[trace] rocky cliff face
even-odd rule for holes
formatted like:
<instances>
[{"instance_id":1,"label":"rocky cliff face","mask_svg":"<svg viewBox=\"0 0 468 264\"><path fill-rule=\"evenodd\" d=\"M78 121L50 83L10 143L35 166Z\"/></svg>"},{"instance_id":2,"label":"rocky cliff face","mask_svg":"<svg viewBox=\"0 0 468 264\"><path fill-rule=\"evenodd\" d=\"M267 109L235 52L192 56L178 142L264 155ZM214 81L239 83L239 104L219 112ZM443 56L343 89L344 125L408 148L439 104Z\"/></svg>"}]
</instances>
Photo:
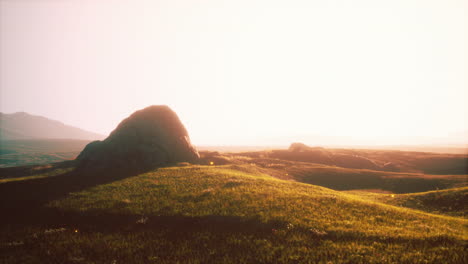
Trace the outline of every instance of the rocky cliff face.
<instances>
[{"instance_id":1,"label":"rocky cliff face","mask_svg":"<svg viewBox=\"0 0 468 264\"><path fill-rule=\"evenodd\" d=\"M151 106L134 113L129 117L122 121L114 131L103 141L95 141L87 145L77 158L79 168L90 169L125 169L142 171L152 169L169 164L179 162L193 162L199 160L199 155L196 149L192 146L187 131L176 114L167 106Z\"/></svg>"}]
</instances>

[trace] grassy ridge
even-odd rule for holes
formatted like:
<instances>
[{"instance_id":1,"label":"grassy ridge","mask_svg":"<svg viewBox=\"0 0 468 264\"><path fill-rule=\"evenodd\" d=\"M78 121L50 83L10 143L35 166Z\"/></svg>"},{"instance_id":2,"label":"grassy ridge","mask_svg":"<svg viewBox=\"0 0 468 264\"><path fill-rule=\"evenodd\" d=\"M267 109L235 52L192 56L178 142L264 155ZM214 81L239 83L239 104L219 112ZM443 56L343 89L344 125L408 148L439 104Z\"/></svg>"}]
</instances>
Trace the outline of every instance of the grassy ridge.
<instances>
[{"instance_id":1,"label":"grassy ridge","mask_svg":"<svg viewBox=\"0 0 468 264\"><path fill-rule=\"evenodd\" d=\"M9 223L1 226L0 253L6 263L224 263L446 263L463 263L467 256L465 250L467 221L461 218L434 215L367 200L359 196L312 185L277 179L263 173L263 169L254 165L228 165L224 166L190 166L166 168L71 193L62 199L51 201L37 213L36 220L23 219L17 223Z\"/></svg>"},{"instance_id":2,"label":"grassy ridge","mask_svg":"<svg viewBox=\"0 0 468 264\"><path fill-rule=\"evenodd\" d=\"M278 150L244 153L252 157L264 156L270 158L275 158L283 160L309 162L349 168L356 168L388 171L417 172L429 174L449 174L464 175L468 173L468 155L464 154L459 155L453 154L431 153L404 151L378 150L352 149L339 149L307 148L298 151Z\"/></svg>"},{"instance_id":3,"label":"grassy ridge","mask_svg":"<svg viewBox=\"0 0 468 264\"><path fill-rule=\"evenodd\" d=\"M5 183L15 181L21 181L34 179L45 178L53 176L59 176L69 172L73 171L75 167L75 163L72 161L68 161L64 162L56 163L44 165L32 165L19 167L7 168L0 168L0 183Z\"/></svg>"},{"instance_id":4,"label":"grassy ridge","mask_svg":"<svg viewBox=\"0 0 468 264\"><path fill-rule=\"evenodd\" d=\"M410 237L419 236L420 226L414 225L414 221L432 221L436 226L426 235L433 236L442 233L456 236L461 238L459 230L460 221L449 221L444 217L436 218L403 209L376 203L371 203L358 199L354 196L345 194L322 187L278 180L266 175L242 172L228 167L196 167L177 167L164 169L105 185L101 185L79 193L75 193L63 200L52 202L50 206L66 210L71 210L84 212L105 210L109 212L120 214L151 215L161 216L176 215L195 217L211 215L258 218L263 222L274 220L331 231L345 231L366 230L366 234L382 236L395 231L396 226L406 226L410 220L413 224L398 232L399 236Z\"/></svg>"},{"instance_id":5,"label":"grassy ridge","mask_svg":"<svg viewBox=\"0 0 468 264\"><path fill-rule=\"evenodd\" d=\"M256 164L265 170L264 172L281 179L290 179L300 182L323 186L337 190L370 189L381 189L397 193L402 193L421 192L431 190L459 187L466 185L467 175L432 175L420 173L379 171L366 169L358 169L346 168L321 164L265 158L250 158L247 162ZM241 157L235 157L238 159L231 159L231 162L237 162Z\"/></svg>"},{"instance_id":6,"label":"grassy ridge","mask_svg":"<svg viewBox=\"0 0 468 264\"><path fill-rule=\"evenodd\" d=\"M464 217L468 216L468 187L457 188L419 193L403 194L385 194L373 193L358 191L349 191L349 193L358 195L369 200L382 202L388 204L410 208L411 208L436 214L441 214Z\"/></svg>"}]
</instances>

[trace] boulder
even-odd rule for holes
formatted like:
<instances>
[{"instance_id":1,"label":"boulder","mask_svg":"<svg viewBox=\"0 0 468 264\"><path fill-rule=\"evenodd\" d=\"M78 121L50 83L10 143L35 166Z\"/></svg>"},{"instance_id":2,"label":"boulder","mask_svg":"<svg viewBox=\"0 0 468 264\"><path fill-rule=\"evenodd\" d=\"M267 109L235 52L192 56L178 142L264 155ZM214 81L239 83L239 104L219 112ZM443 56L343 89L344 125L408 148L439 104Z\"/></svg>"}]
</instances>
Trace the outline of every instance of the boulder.
<instances>
[{"instance_id":1,"label":"boulder","mask_svg":"<svg viewBox=\"0 0 468 264\"><path fill-rule=\"evenodd\" d=\"M291 144L288 150L292 152L298 152L315 151L325 151L325 148L317 146L313 147L311 147L303 143L296 142Z\"/></svg>"},{"instance_id":2,"label":"boulder","mask_svg":"<svg viewBox=\"0 0 468 264\"><path fill-rule=\"evenodd\" d=\"M310 150L310 147L302 143L301 143L296 142L291 144L288 150L294 152L302 152Z\"/></svg>"},{"instance_id":3,"label":"boulder","mask_svg":"<svg viewBox=\"0 0 468 264\"><path fill-rule=\"evenodd\" d=\"M136 112L121 122L113 132L104 141L96 141L89 143L77 158L78 164L78 168L87 169L124 169L134 171L142 171L149 170L169 164L174 164L178 162L194 162L199 159L199 155L197 151L190 141L188 133L176 114L167 106L151 106Z\"/></svg>"}]
</instances>

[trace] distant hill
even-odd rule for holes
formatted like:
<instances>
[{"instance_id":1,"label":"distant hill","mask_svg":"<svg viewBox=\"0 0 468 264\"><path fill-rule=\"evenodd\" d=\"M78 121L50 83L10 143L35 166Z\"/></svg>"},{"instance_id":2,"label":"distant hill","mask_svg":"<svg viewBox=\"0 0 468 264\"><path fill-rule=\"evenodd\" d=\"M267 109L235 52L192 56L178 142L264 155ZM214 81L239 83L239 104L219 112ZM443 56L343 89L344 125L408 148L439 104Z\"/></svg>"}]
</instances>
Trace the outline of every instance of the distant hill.
<instances>
[{"instance_id":1,"label":"distant hill","mask_svg":"<svg viewBox=\"0 0 468 264\"><path fill-rule=\"evenodd\" d=\"M102 135L64 124L61 122L49 119L41 116L37 116L22 112L16 112L18 113L8 114L0 113L0 140L4 141L7 140L43 139L69 139L92 140L102 139L105 137Z\"/></svg>"},{"instance_id":2,"label":"distant hill","mask_svg":"<svg viewBox=\"0 0 468 264\"><path fill-rule=\"evenodd\" d=\"M440 145L331 145L321 144L320 147L336 149L356 149L379 150L396 150L401 151L424 152L438 153L457 154L468 154L468 144ZM200 151L208 151L231 152L239 152L260 151L269 150L288 149L288 145L272 145L244 146L238 146L222 145L218 146L214 145L198 145L197 148Z\"/></svg>"},{"instance_id":3,"label":"distant hill","mask_svg":"<svg viewBox=\"0 0 468 264\"><path fill-rule=\"evenodd\" d=\"M382 150L332 149L317 147L308 147L302 144L293 144L291 150L272 150L236 153L224 153L205 151L200 152L202 164L210 164L223 165L230 164L243 165L247 164L256 165L259 171L280 179L317 185L338 190L377 190L398 193L422 192L441 189L464 187L467 183L468 165L468 154L444 154Z\"/></svg>"}]
</instances>

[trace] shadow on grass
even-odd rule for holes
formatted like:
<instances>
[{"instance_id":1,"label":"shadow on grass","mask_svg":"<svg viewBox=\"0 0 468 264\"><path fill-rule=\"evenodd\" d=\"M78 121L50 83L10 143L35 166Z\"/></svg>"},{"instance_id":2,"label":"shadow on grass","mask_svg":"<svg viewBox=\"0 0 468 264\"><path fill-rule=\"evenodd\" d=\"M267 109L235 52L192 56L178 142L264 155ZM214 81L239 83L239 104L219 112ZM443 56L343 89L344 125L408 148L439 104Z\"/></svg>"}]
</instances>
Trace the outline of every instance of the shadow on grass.
<instances>
[{"instance_id":1,"label":"shadow on grass","mask_svg":"<svg viewBox=\"0 0 468 264\"><path fill-rule=\"evenodd\" d=\"M42 174L52 173L57 170L61 169L65 169L74 167L76 162L72 160L66 161L48 164L42 165L30 165L14 167L0 168L0 179L15 178L30 176Z\"/></svg>"},{"instance_id":2,"label":"shadow on grass","mask_svg":"<svg viewBox=\"0 0 468 264\"><path fill-rule=\"evenodd\" d=\"M436 179L426 178L415 178L405 177L407 178L387 177L376 174L345 174L333 173L311 174L304 173L304 174L297 177L298 181L305 183L322 186L336 190L374 189L381 189L397 193L407 193L424 192L434 190L453 188L464 183L466 181L461 177L456 177Z\"/></svg>"},{"instance_id":3,"label":"shadow on grass","mask_svg":"<svg viewBox=\"0 0 468 264\"><path fill-rule=\"evenodd\" d=\"M83 212L67 212L52 208L41 208L28 217L17 218L15 222L2 223L3 229L16 231L6 233L5 240L14 240L13 238L18 236L34 244L35 239L24 237L24 230L42 230L47 234L47 230L59 230L63 228L69 232L76 230L83 235L95 236L95 234L112 235L120 234L124 237L129 236L147 234L156 234L163 237L165 241L191 240L198 234L208 234L215 235L218 239L231 235L237 236L242 235L250 236L260 239L267 239L279 244L287 244L300 238L303 243L320 246L315 242L326 241L331 241L335 243L359 243L370 244L376 242L384 244L395 244L410 245L416 248L430 247L443 245L448 246L464 246L465 242L449 236L444 235L420 238L416 237L384 236L372 235L362 231L329 231L322 234L317 234L316 230L300 226L290 227L286 221L274 221L264 222L257 218L247 217L210 215L196 217L179 215L155 216L144 216L132 214L122 214L110 213L104 210L98 210Z\"/></svg>"},{"instance_id":4,"label":"shadow on grass","mask_svg":"<svg viewBox=\"0 0 468 264\"><path fill-rule=\"evenodd\" d=\"M100 171L95 171L76 169L76 163L68 161L41 167L35 166L28 166L13 168L0 169L0 176L4 178L15 178L52 172L58 169L69 169L69 171L50 177L31 179L1 183L0 186L0 211L2 215L0 219L0 223L11 222L27 218L35 217L38 212L44 210L43 206L48 202L62 198L73 192L77 192L95 186L138 175L145 171L127 171L119 169Z\"/></svg>"},{"instance_id":5,"label":"shadow on grass","mask_svg":"<svg viewBox=\"0 0 468 264\"><path fill-rule=\"evenodd\" d=\"M405 238L394 236L383 237L370 235L360 231L348 232L328 232L318 235L313 231L305 227L288 228L288 223L283 221L275 221L265 222L255 218L210 215L198 217L194 217L179 215L155 216L144 216L132 214L117 214L102 210L82 212L66 212L58 209L43 207L47 202L65 197L71 192L77 192L87 188L138 175L143 172L132 172L120 170L90 173L78 170L74 170L58 176L45 178L11 182L0 184L0 227L21 232L24 227L44 229L42 230L64 227L68 229L77 229L81 232L122 233L144 232L148 231L155 232L162 231L170 233L167 238L176 238L190 237L192 232L209 232L222 235L236 233L253 234L260 237L274 237L276 241L287 241L288 236L300 235L312 240L328 240L337 242L350 241L375 241L389 243L408 243L420 246L431 244L442 244L459 243L455 239L444 236L440 236L429 239ZM74 166L73 162L56 165L59 166ZM13 235L16 231L12 233L6 232L8 236ZM281 235L276 231L281 230Z\"/></svg>"},{"instance_id":6,"label":"shadow on grass","mask_svg":"<svg viewBox=\"0 0 468 264\"><path fill-rule=\"evenodd\" d=\"M112 182L141 174L146 171L127 171L121 170L89 171L75 170L51 177L10 182L0 184L0 225L14 227L26 227L55 228L59 226L73 226L80 229L85 229L114 232L121 230L142 228L180 230L187 232L195 230L206 230L207 226L211 231L222 232L269 232L273 229L285 226L284 222L276 221L265 223L257 219L249 219L232 216L217 216L191 217L175 215L169 216L153 216L149 218L139 215L110 213L106 210L87 212L67 212L54 208L44 207L48 202L63 198L73 192L77 192L95 186ZM13 177L22 177L26 175L31 175L31 170L34 166L23 167L0 170L1 175L13 175ZM73 168L76 164L72 162L55 163L49 167L41 169L41 173L46 173L59 168ZM145 223L138 224L139 219Z\"/></svg>"},{"instance_id":7,"label":"shadow on grass","mask_svg":"<svg viewBox=\"0 0 468 264\"><path fill-rule=\"evenodd\" d=\"M107 183L136 175L142 172L107 171L102 173L86 173L75 170L58 176L0 184L0 259L5 259L4 263L118 263L146 263L299 263L289 259L289 254L306 245L314 249L302 254L303 259L311 259L310 263L319 263L341 254L350 260L342 262L354 263L350 256L354 250L340 251L335 247L329 250L327 245L330 241L344 245L363 244L371 245L376 241L384 245L397 244L405 249L416 250L426 250L436 246L456 248L460 253L464 246L464 242L445 236L425 238L412 238L393 236L384 237L366 234L364 230L341 232L318 232L306 227L292 226L283 221L275 221L265 222L258 218L210 215L195 217L180 215L166 215L161 211L162 216L145 216L133 214L118 214L103 210L81 212L60 210L43 206L48 202L93 186Z\"/></svg>"}]
</instances>

